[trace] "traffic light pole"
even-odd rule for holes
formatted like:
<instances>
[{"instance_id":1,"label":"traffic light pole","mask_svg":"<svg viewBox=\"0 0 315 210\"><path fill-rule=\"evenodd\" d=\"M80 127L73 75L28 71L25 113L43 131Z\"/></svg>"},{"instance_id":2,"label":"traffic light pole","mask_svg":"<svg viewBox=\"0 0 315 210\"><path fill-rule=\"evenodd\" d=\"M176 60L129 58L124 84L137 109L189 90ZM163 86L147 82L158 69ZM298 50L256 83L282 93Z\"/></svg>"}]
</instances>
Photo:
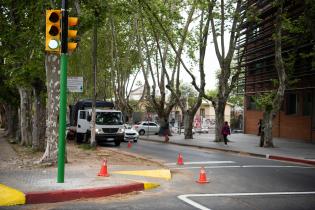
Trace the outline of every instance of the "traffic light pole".
<instances>
[{"instance_id":1,"label":"traffic light pole","mask_svg":"<svg viewBox=\"0 0 315 210\"><path fill-rule=\"evenodd\" d=\"M68 27L68 5L67 0L62 0L62 7L61 12L62 10L61 31L61 46L60 77L60 99L59 122L59 128L58 151L58 172L57 183L64 183L65 156L65 145L66 117L67 92L67 49Z\"/></svg>"}]
</instances>

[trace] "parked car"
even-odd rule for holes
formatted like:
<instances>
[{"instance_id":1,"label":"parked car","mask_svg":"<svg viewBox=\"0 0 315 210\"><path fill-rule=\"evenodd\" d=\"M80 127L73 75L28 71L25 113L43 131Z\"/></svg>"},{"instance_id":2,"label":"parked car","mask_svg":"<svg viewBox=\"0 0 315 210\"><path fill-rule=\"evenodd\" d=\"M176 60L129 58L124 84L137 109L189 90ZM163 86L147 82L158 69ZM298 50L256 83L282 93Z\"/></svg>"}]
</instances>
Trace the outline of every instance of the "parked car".
<instances>
[{"instance_id":1,"label":"parked car","mask_svg":"<svg viewBox=\"0 0 315 210\"><path fill-rule=\"evenodd\" d=\"M199 133L209 133L209 128L205 127L200 127L202 128L195 128L196 132Z\"/></svg>"},{"instance_id":2,"label":"parked car","mask_svg":"<svg viewBox=\"0 0 315 210\"><path fill-rule=\"evenodd\" d=\"M139 133L130 125L126 124L124 125L125 129L124 136L124 141L128 141L133 140L135 142L137 142L139 137Z\"/></svg>"},{"instance_id":3,"label":"parked car","mask_svg":"<svg viewBox=\"0 0 315 210\"><path fill-rule=\"evenodd\" d=\"M133 126L133 127L137 132L138 130L139 135L152 134L158 134L160 127L157 123L149 121L142 121L138 123Z\"/></svg>"},{"instance_id":4,"label":"parked car","mask_svg":"<svg viewBox=\"0 0 315 210\"><path fill-rule=\"evenodd\" d=\"M184 134L185 130L185 128L183 126L181 129L181 133ZM196 132L194 128L192 128L192 133L195 134Z\"/></svg>"}]
</instances>

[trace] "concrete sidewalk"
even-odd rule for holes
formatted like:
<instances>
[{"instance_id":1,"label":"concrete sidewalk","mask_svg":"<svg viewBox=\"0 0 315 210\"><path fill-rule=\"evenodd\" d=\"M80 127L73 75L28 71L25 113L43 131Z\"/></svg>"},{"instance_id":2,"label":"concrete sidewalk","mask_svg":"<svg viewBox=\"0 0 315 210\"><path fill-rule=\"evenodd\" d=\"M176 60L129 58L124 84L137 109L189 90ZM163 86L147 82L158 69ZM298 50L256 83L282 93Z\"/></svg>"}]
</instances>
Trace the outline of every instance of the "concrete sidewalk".
<instances>
[{"instance_id":1,"label":"concrete sidewalk","mask_svg":"<svg viewBox=\"0 0 315 210\"><path fill-rule=\"evenodd\" d=\"M197 147L213 149L222 151L240 153L272 159L275 159L293 162L306 164L315 165L315 144L306 142L302 140L297 140L278 138L274 138L274 148L269 148L259 147L259 136L247 134L238 133L234 133L228 137L230 141L227 146L222 142L214 142L214 134L200 134L196 133L193 137L195 139L184 139L184 135L174 134L170 138L169 143L181 145L193 146ZM154 135L145 135L140 137L141 140L146 140L158 142L163 142L165 138L160 136Z\"/></svg>"}]
</instances>

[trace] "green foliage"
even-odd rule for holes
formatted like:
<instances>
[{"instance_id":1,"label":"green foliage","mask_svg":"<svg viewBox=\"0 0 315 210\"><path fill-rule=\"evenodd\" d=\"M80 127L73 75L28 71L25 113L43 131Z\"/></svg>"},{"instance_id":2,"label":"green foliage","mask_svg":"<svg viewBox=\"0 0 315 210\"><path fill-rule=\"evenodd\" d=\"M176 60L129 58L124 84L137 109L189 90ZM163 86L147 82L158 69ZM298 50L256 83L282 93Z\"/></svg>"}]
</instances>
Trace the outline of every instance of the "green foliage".
<instances>
[{"instance_id":1,"label":"green foliage","mask_svg":"<svg viewBox=\"0 0 315 210\"><path fill-rule=\"evenodd\" d=\"M271 111L273 107L272 102L273 104L273 100L276 94L275 92L271 92L267 93L262 93L255 96L253 98L258 108L264 111L270 112Z\"/></svg>"},{"instance_id":2,"label":"green foliage","mask_svg":"<svg viewBox=\"0 0 315 210\"><path fill-rule=\"evenodd\" d=\"M38 81L42 81L44 84L45 78L44 53L43 47L44 46L45 20L45 12L44 8L48 6L46 1L24 1L20 0L16 1L2 1L0 8L0 26L1 30L0 39L0 44L2 47L0 53L0 70L3 74L1 86L1 90L6 90L0 92L0 98L10 103L19 101L16 87L21 86L30 87Z\"/></svg>"},{"instance_id":3,"label":"green foliage","mask_svg":"<svg viewBox=\"0 0 315 210\"><path fill-rule=\"evenodd\" d=\"M218 90L216 89L211 89L213 90L208 90L206 91L206 95L211 96L209 97L215 98L219 96L217 96L218 94Z\"/></svg>"},{"instance_id":4,"label":"green foliage","mask_svg":"<svg viewBox=\"0 0 315 210\"><path fill-rule=\"evenodd\" d=\"M231 94L228 99L228 102L232 104L237 106L242 107L244 106L244 95L232 94Z\"/></svg>"},{"instance_id":5,"label":"green foliage","mask_svg":"<svg viewBox=\"0 0 315 210\"><path fill-rule=\"evenodd\" d=\"M189 107L193 106L196 102L198 93L197 92L192 86L193 85L187 84L189 83L185 83L180 85L180 89L181 93L183 99L184 98L188 100L188 105Z\"/></svg>"}]
</instances>

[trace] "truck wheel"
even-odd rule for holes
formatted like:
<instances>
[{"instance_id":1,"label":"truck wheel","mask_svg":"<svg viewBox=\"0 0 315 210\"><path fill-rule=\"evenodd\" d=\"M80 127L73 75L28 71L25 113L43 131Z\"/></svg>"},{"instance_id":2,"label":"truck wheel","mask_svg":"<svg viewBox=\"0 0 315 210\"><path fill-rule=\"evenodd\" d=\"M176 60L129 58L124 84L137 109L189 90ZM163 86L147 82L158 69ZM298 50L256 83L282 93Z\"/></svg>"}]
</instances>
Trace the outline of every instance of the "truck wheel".
<instances>
[{"instance_id":1,"label":"truck wheel","mask_svg":"<svg viewBox=\"0 0 315 210\"><path fill-rule=\"evenodd\" d=\"M144 130L140 130L139 133L139 135L144 135L145 133L145 131Z\"/></svg>"},{"instance_id":2,"label":"truck wheel","mask_svg":"<svg viewBox=\"0 0 315 210\"><path fill-rule=\"evenodd\" d=\"M87 134L86 135L86 139L85 143L90 144L91 140L91 135Z\"/></svg>"},{"instance_id":3,"label":"truck wheel","mask_svg":"<svg viewBox=\"0 0 315 210\"><path fill-rule=\"evenodd\" d=\"M116 139L115 142L115 146L120 146L121 141L119 140L121 139Z\"/></svg>"}]
</instances>

